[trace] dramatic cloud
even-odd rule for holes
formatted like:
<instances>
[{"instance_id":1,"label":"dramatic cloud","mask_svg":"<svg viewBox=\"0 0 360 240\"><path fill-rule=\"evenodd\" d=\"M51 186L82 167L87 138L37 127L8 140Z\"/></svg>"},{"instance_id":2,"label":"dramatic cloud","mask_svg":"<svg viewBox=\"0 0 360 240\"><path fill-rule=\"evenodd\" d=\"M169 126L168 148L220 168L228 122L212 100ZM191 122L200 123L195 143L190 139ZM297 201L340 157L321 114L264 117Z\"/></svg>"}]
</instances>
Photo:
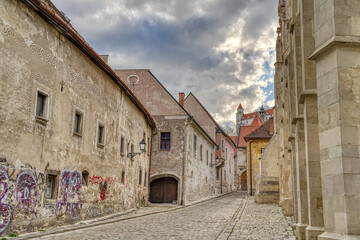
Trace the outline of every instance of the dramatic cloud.
<instances>
[{"instance_id":1,"label":"dramatic cloud","mask_svg":"<svg viewBox=\"0 0 360 240\"><path fill-rule=\"evenodd\" d=\"M237 106L241 102L247 112L258 109L263 103L267 107L273 107L273 83L275 54L274 53L276 35L277 13L277 0L181 0L101 0L54 0L54 4L70 18L73 25L93 48L100 54L110 54L109 63L114 69L143 68L150 69L176 99L178 92L193 92L219 122L228 121L234 121Z\"/></svg>"}]
</instances>

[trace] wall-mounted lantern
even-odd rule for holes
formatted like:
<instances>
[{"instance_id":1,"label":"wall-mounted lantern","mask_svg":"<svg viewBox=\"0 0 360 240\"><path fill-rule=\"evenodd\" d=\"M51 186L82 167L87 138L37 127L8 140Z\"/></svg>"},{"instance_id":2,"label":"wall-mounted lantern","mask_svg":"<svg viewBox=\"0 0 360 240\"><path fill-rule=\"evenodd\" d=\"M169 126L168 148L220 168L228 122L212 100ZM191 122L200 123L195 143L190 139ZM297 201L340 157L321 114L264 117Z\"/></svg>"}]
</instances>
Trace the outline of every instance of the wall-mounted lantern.
<instances>
[{"instance_id":1,"label":"wall-mounted lantern","mask_svg":"<svg viewBox=\"0 0 360 240\"><path fill-rule=\"evenodd\" d=\"M141 152L131 152L127 154L127 157L132 159L134 156L142 154L144 152L145 152L146 147L146 143L144 139L141 139L143 140L139 143Z\"/></svg>"}]
</instances>

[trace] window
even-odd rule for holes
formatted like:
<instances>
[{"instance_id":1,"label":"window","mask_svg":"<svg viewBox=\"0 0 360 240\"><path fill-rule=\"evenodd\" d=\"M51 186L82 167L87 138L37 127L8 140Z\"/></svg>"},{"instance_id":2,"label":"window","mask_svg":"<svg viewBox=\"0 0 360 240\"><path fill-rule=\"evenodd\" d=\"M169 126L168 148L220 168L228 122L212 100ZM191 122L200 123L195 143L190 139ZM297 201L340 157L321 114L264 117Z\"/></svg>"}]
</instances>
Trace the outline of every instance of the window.
<instances>
[{"instance_id":1,"label":"window","mask_svg":"<svg viewBox=\"0 0 360 240\"><path fill-rule=\"evenodd\" d=\"M147 142L148 154L150 154L151 146L150 138L147 138Z\"/></svg>"},{"instance_id":2,"label":"window","mask_svg":"<svg viewBox=\"0 0 360 240\"><path fill-rule=\"evenodd\" d=\"M74 134L80 136L82 135L83 115L81 112L76 110L75 112L74 121Z\"/></svg>"},{"instance_id":3,"label":"window","mask_svg":"<svg viewBox=\"0 0 360 240\"><path fill-rule=\"evenodd\" d=\"M103 146L104 144L104 132L105 128L104 125L99 123L98 127L98 131L97 142L98 146Z\"/></svg>"},{"instance_id":4,"label":"window","mask_svg":"<svg viewBox=\"0 0 360 240\"><path fill-rule=\"evenodd\" d=\"M121 176L121 184L124 184L125 180L125 173L126 172L122 171Z\"/></svg>"},{"instance_id":5,"label":"window","mask_svg":"<svg viewBox=\"0 0 360 240\"><path fill-rule=\"evenodd\" d=\"M216 168L216 179L219 180L219 168Z\"/></svg>"},{"instance_id":6,"label":"window","mask_svg":"<svg viewBox=\"0 0 360 240\"><path fill-rule=\"evenodd\" d=\"M125 141L125 137L123 136L121 136L120 145L120 154L123 155L124 155L124 149Z\"/></svg>"},{"instance_id":7,"label":"window","mask_svg":"<svg viewBox=\"0 0 360 240\"><path fill-rule=\"evenodd\" d=\"M226 179L226 170L224 170L224 179Z\"/></svg>"},{"instance_id":8,"label":"window","mask_svg":"<svg viewBox=\"0 0 360 240\"><path fill-rule=\"evenodd\" d=\"M144 186L146 186L147 180L147 172L145 168L144 177Z\"/></svg>"},{"instance_id":9,"label":"window","mask_svg":"<svg viewBox=\"0 0 360 240\"><path fill-rule=\"evenodd\" d=\"M193 151L196 156L196 152L197 148L196 150L197 144L197 138L195 134L194 133L193 146Z\"/></svg>"},{"instance_id":10,"label":"window","mask_svg":"<svg viewBox=\"0 0 360 240\"><path fill-rule=\"evenodd\" d=\"M213 163L213 154L211 152L211 157L210 162L212 166Z\"/></svg>"},{"instance_id":11,"label":"window","mask_svg":"<svg viewBox=\"0 0 360 240\"><path fill-rule=\"evenodd\" d=\"M142 171L140 168L139 173L139 185L141 185L142 179Z\"/></svg>"},{"instance_id":12,"label":"window","mask_svg":"<svg viewBox=\"0 0 360 240\"><path fill-rule=\"evenodd\" d=\"M222 140L222 145L221 148L223 152L224 150L224 140Z\"/></svg>"},{"instance_id":13,"label":"window","mask_svg":"<svg viewBox=\"0 0 360 240\"><path fill-rule=\"evenodd\" d=\"M47 176L46 193L46 198L49 199L54 199L56 198L55 193L55 189L56 177L58 176L49 174Z\"/></svg>"},{"instance_id":14,"label":"window","mask_svg":"<svg viewBox=\"0 0 360 240\"><path fill-rule=\"evenodd\" d=\"M226 147L225 152L225 159L228 160L227 149Z\"/></svg>"},{"instance_id":15,"label":"window","mask_svg":"<svg viewBox=\"0 0 360 240\"><path fill-rule=\"evenodd\" d=\"M87 171L83 171L82 174L82 185L84 186L88 186L89 173Z\"/></svg>"},{"instance_id":16,"label":"window","mask_svg":"<svg viewBox=\"0 0 360 240\"><path fill-rule=\"evenodd\" d=\"M202 151L203 153L202 149L202 145L200 145L200 159L202 162L203 158L203 154Z\"/></svg>"},{"instance_id":17,"label":"window","mask_svg":"<svg viewBox=\"0 0 360 240\"><path fill-rule=\"evenodd\" d=\"M209 164L208 159L209 155L208 157L208 150L206 150L206 164L208 165Z\"/></svg>"},{"instance_id":18,"label":"window","mask_svg":"<svg viewBox=\"0 0 360 240\"><path fill-rule=\"evenodd\" d=\"M134 153L134 144L132 142L130 145L130 153Z\"/></svg>"},{"instance_id":19,"label":"window","mask_svg":"<svg viewBox=\"0 0 360 240\"><path fill-rule=\"evenodd\" d=\"M162 132L161 135L160 149L163 150L170 150L170 132Z\"/></svg>"},{"instance_id":20,"label":"window","mask_svg":"<svg viewBox=\"0 0 360 240\"><path fill-rule=\"evenodd\" d=\"M39 117L46 120L49 117L47 117L48 99L48 95L40 91L37 91L36 108L36 117Z\"/></svg>"}]
</instances>

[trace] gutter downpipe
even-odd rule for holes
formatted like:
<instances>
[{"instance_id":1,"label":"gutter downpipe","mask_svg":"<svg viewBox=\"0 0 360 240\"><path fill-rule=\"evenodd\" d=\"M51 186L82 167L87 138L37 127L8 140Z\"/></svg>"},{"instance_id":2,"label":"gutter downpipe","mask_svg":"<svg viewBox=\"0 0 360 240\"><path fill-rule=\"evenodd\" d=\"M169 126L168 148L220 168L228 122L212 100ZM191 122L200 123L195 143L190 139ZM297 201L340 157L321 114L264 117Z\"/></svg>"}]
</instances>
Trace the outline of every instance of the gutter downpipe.
<instances>
[{"instance_id":1,"label":"gutter downpipe","mask_svg":"<svg viewBox=\"0 0 360 240\"><path fill-rule=\"evenodd\" d=\"M252 141L250 141L250 147L249 145L250 151L250 195L253 195L252 188L252 158L251 147Z\"/></svg>"},{"instance_id":2,"label":"gutter downpipe","mask_svg":"<svg viewBox=\"0 0 360 240\"><path fill-rule=\"evenodd\" d=\"M184 205L184 201L185 183L185 171L186 153L186 145L187 147L186 138L186 128L188 124L187 120L185 121L184 132L184 137L183 141L184 141L182 162L182 181L181 198L181 205Z\"/></svg>"},{"instance_id":3,"label":"gutter downpipe","mask_svg":"<svg viewBox=\"0 0 360 240\"><path fill-rule=\"evenodd\" d=\"M150 151L149 166L148 181L148 200L150 200L150 191L151 191L150 187L150 183L151 169L152 152L152 145L153 141L153 137L157 132L155 127L155 131L153 133L152 131L150 143L151 144L150 147Z\"/></svg>"}]
</instances>

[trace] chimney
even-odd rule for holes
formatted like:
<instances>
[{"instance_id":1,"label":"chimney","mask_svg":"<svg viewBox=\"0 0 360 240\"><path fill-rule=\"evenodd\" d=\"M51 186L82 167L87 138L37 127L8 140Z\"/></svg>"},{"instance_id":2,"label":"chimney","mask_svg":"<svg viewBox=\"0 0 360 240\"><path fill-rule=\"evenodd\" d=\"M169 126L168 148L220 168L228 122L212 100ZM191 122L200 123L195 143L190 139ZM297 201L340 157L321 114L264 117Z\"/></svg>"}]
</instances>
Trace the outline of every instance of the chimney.
<instances>
[{"instance_id":1,"label":"chimney","mask_svg":"<svg viewBox=\"0 0 360 240\"><path fill-rule=\"evenodd\" d=\"M269 120L269 132L272 136L274 133L274 121L272 120L274 120L272 116Z\"/></svg>"},{"instance_id":2,"label":"chimney","mask_svg":"<svg viewBox=\"0 0 360 240\"><path fill-rule=\"evenodd\" d=\"M180 92L179 95L179 102L182 107L184 107L184 98L185 94L182 92Z\"/></svg>"},{"instance_id":3,"label":"chimney","mask_svg":"<svg viewBox=\"0 0 360 240\"><path fill-rule=\"evenodd\" d=\"M108 61L109 55L99 55L102 60L107 64L108 64Z\"/></svg>"}]
</instances>

